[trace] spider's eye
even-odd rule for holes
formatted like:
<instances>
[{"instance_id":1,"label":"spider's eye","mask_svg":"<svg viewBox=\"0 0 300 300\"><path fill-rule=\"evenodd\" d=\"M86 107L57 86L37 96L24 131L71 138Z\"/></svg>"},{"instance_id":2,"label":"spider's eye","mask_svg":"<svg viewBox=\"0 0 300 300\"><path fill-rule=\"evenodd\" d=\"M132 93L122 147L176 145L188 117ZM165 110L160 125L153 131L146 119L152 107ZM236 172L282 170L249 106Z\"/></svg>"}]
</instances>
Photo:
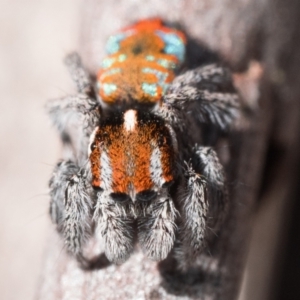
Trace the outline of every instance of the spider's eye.
<instances>
[{"instance_id":1,"label":"spider's eye","mask_svg":"<svg viewBox=\"0 0 300 300\"><path fill-rule=\"evenodd\" d=\"M113 200L117 202L126 202L126 201L130 200L129 194L128 196L126 193L111 193L110 195Z\"/></svg>"},{"instance_id":2,"label":"spider's eye","mask_svg":"<svg viewBox=\"0 0 300 300\"><path fill-rule=\"evenodd\" d=\"M157 192L150 190L144 190L146 191L139 192L136 196L136 200L138 201L147 202L152 200L156 198L157 194Z\"/></svg>"},{"instance_id":3,"label":"spider's eye","mask_svg":"<svg viewBox=\"0 0 300 300\"><path fill-rule=\"evenodd\" d=\"M94 141L90 146L90 150L92 151L96 148L96 144Z\"/></svg>"},{"instance_id":4,"label":"spider's eye","mask_svg":"<svg viewBox=\"0 0 300 300\"><path fill-rule=\"evenodd\" d=\"M172 180L168 182L165 182L162 186L162 188L169 188L174 184L174 180Z\"/></svg>"},{"instance_id":5,"label":"spider's eye","mask_svg":"<svg viewBox=\"0 0 300 300\"><path fill-rule=\"evenodd\" d=\"M103 192L103 189L101 187L97 186L92 186L94 190L94 191L99 192Z\"/></svg>"}]
</instances>

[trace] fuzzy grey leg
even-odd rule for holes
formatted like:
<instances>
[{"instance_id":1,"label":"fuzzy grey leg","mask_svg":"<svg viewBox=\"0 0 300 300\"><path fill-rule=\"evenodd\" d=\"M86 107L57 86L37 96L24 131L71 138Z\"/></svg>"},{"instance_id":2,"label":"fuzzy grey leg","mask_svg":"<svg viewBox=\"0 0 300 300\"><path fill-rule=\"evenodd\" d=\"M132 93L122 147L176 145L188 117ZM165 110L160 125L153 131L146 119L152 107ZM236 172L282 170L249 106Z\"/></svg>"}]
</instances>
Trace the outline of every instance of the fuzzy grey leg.
<instances>
[{"instance_id":1,"label":"fuzzy grey leg","mask_svg":"<svg viewBox=\"0 0 300 300\"><path fill-rule=\"evenodd\" d=\"M184 86L190 85L195 86L199 89L204 90L224 92L234 92L235 90L233 86L231 73L229 69L222 66L218 64L211 64L199 67L195 69L186 72L176 77L173 81L169 89L169 93L176 93L180 92L181 88Z\"/></svg>"},{"instance_id":2,"label":"fuzzy grey leg","mask_svg":"<svg viewBox=\"0 0 300 300\"><path fill-rule=\"evenodd\" d=\"M174 93L168 94L164 97L166 105L175 106L182 109L188 117L193 116L197 120L201 122L209 122L216 125L222 129L227 130L232 122L238 115L239 110L238 99L238 95L234 93L229 93L213 92L206 90L201 90L196 87L190 86L183 86L175 95Z\"/></svg>"},{"instance_id":3,"label":"fuzzy grey leg","mask_svg":"<svg viewBox=\"0 0 300 300\"><path fill-rule=\"evenodd\" d=\"M76 53L71 53L66 57L65 62L70 72L71 76L77 87L78 94L70 95L60 99L49 100L46 105L46 109L51 118L53 123L57 128L60 134L65 147L64 150L67 154L63 155L71 159L75 158L80 165L83 165L87 156L87 150L89 142L89 138L94 129L97 125L100 117L100 107L98 102L93 93L92 82L88 74L82 65L79 55Z\"/></svg>"},{"instance_id":4,"label":"fuzzy grey leg","mask_svg":"<svg viewBox=\"0 0 300 300\"><path fill-rule=\"evenodd\" d=\"M133 250L134 237L133 230L133 224L134 218L132 212L132 205L127 203L118 203L111 198L110 192L104 191L99 191L97 194L97 201L93 218L97 225L96 230L96 238L101 240L104 247L104 251L109 261L116 263L122 263L128 259Z\"/></svg>"},{"instance_id":5,"label":"fuzzy grey leg","mask_svg":"<svg viewBox=\"0 0 300 300\"><path fill-rule=\"evenodd\" d=\"M219 161L217 154L211 147L203 147L197 146L193 149L195 154L193 163L196 169L199 170L206 180L207 186L209 205L209 211L208 226L213 230L217 230L222 222L227 209L228 204L227 189L226 185L224 172L223 167Z\"/></svg>"},{"instance_id":6,"label":"fuzzy grey leg","mask_svg":"<svg viewBox=\"0 0 300 300\"><path fill-rule=\"evenodd\" d=\"M211 147L205 147L195 146L193 152L192 165L187 165L186 174L187 182L186 195L181 202L182 210L183 227L181 231L182 247L179 252L183 254L187 260L194 258L201 253L205 244L210 236L215 234L221 224L226 211L227 197L225 179L223 168L219 161L217 154Z\"/></svg>"},{"instance_id":7,"label":"fuzzy grey leg","mask_svg":"<svg viewBox=\"0 0 300 300\"><path fill-rule=\"evenodd\" d=\"M94 128L99 118L99 104L96 98L89 95L92 90L92 83L87 72L85 70L81 63L81 59L77 53L71 53L65 58L65 62L70 72L71 76L77 87L78 94L70 95L60 99L49 100L46 105L46 109L54 124L60 132L64 132L69 122L76 123L90 134Z\"/></svg>"},{"instance_id":8,"label":"fuzzy grey leg","mask_svg":"<svg viewBox=\"0 0 300 300\"><path fill-rule=\"evenodd\" d=\"M139 210L141 211L138 217L138 236L140 244L148 257L158 261L165 259L173 247L175 239L175 235L177 227L175 223L176 219L178 213L170 196L167 190L161 192L156 200L152 200L150 204L145 204L143 208Z\"/></svg>"},{"instance_id":9,"label":"fuzzy grey leg","mask_svg":"<svg viewBox=\"0 0 300 300\"><path fill-rule=\"evenodd\" d=\"M81 257L83 247L91 233L91 221L92 201L89 194L90 188L87 183L86 174L81 170L71 161L61 161L55 168L49 183L51 200L50 207L50 213L52 221L57 224L57 228L63 237L68 250L77 257Z\"/></svg>"},{"instance_id":10,"label":"fuzzy grey leg","mask_svg":"<svg viewBox=\"0 0 300 300\"><path fill-rule=\"evenodd\" d=\"M82 126L85 131L91 132L95 127L100 117L98 105L93 99L84 94L78 94L74 95L70 95L63 98L57 99L49 100L46 105L46 109L52 120L54 124L60 132L64 132L70 123L77 123L77 126Z\"/></svg>"},{"instance_id":11,"label":"fuzzy grey leg","mask_svg":"<svg viewBox=\"0 0 300 300\"><path fill-rule=\"evenodd\" d=\"M185 174L187 182L187 186L181 201L182 220L183 222L180 233L180 244L177 250L177 259L181 268L184 268L196 259L202 251L211 237L215 237L215 233L219 228L222 223L226 211L227 203L227 197L225 180L223 168L219 161L216 153L211 147L205 147L195 146L192 160L192 164L187 165Z\"/></svg>"},{"instance_id":12,"label":"fuzzy grey leg","mask_svg":"<svg viewBox=\"0 0 300 300\"><path fill-rule=\"evenodd\" d=\"M50 177L49 185L51 202L50 203L50 215L53 223L58 224L58 230L61 231L62 229L62 224L65 218L65 208L64 203L65 193L68 181L73 175L77 173L78 169L76 165L70 161L61 161L55 166L51 179Z\"/></svg>"},{"instance_id":13,"label":"fuzzy grey leg","mask_svg":"<svg viewBox=\"0 0 300 300\"><path fill-rule=\"evenodd\" d=\"M186 117L184 112L182 108L181 109L179 105L174 105L174 103L169 103L165 102L160 106L156 106L153 110L154 114L155 114L163 119L175 129L177 129L183 132L187 130L186 125Z\"/></svg>"},{"instance_id":14,"label":"fuzzy grey leg","mask_svg":"<svg viewBox=\"0 0 300 300\"><path fill-rule=\"evenodd\" d=\"M208 65L210 66L201 67L187 72L182 75L175 78L163 100L162 110L168 111L168 115L165 111L164 115L168 116L169 113L172 117L168 119L179 119L180 113L184 114L186 119L192 117L201 122L209 122L216 125L222 129L227 130L234 119L238 116L239 110L238 96L233 87L229 71L216 65Z\"/></svg>"},{"instance_id":15,"label":"fuzzy grey leg","mask_svg":"<svg viewBox=\"0 0 300 300\"><path fill-rule=\"evenodd\" d=\"M95 104L94 100L83 94L79 94L72 96L68 96L61 99L49 100L46 106L47 111L51 118L53 123L59 131L62 140L64 144L64 157L76 160L81 166L85 163L87 156L90 135L98 124L100 117L100 113L98 104Z\"/></svg>"},{"instance_id":16,"label":"fuzzy grey leg","mask_svg":"<svg viewBox=\"0 0 300 300\"><path fill-rule=\"evenodd\" d=\"M65 59L65 63L76 86L78 93L88 94L92 92L93 87L91 79L88 73L82 64L81 59L78 53L74 52L69 54L68 54Z\"/></svg>"},{"instance_id":17,"label":"fuzzy grey leg","mask_svg":"<svg viewBox=\"0 0 300 300\"><path fill-rule=\"evenodd\" d=\"M207 197L207 186L205 178L195 171L191 164L186 164L185 176L187 181L186 187L180 200L181 207L182 225L180 232L180 239L182 244L178 252L185 257L180 257L180 262L191 261L202 251L205 244L205 239L207 228L207 220L209 205Z\"/></svg>"},{"instance_id":18,"label":"fuzzy grey leg","mask_svg":"<svg viewBox=\"0 0 300 300\"><path fill-rule=\"evenodd\" d=\"M71 177L67 185L65 200L65 218L63 227L64 227L63 233L66 241L67 246L70 252L76 255L80 255L85 244L91 233L91 221L92 201L90 196L88 193L88 188L86 185L86 175L79 172Z\"/></svg>"}]
</instances>

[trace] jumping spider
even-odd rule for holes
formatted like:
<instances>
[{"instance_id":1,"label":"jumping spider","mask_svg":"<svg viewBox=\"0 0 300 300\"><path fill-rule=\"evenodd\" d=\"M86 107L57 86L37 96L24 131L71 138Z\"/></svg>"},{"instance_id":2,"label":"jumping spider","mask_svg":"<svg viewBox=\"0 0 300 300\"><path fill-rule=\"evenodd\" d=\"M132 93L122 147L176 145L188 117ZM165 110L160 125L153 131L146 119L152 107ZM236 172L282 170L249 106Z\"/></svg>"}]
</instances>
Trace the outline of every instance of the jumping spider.
<instances>
[{"instance_id":1,"label":"jumping spider","mask_svg":"<svg viewBox=\"0 0 300 300\"><path fill-rule=\"evenodd\" d=\"M209 64L186 72L176 77L158 102L154 105L143 104L138 101L128 101L110 105L103 103L95 91L95 82L82 65L78 55L74 53L66 57L66 63L77 88L77 94L48 102L47 109L60 134L64 147L63 159L56 166L49 184L51 197L50 214L65 242L67 249L80 261L84 260L84 249L87 242L91 237L100 240L107 258L114 263L124 262L130 255L137 239L147 257L158 261L165 259L174 246L175 240L180 253L192 259L203 250L208 233L208 228L216 228L223 217L227 201L225 180L222 166L215 151L210 147L200 146L195 138L195 130L199 130L204 122L226 131L239 112L238 97L233 88L230 74L227 69L217 64Z\"/></svg>"}]
</instances>

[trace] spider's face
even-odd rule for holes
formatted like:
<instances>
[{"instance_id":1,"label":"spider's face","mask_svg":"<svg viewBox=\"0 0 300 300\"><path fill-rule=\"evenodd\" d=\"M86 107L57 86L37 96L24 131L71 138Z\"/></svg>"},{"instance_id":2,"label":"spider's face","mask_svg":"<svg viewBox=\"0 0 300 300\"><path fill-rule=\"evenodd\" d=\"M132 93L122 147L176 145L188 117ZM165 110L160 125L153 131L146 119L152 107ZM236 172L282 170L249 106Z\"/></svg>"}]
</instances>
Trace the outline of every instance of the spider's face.
<instances>
[{"instance_id":1,"label":"spider's face","mask_svg":"<svg viewBox=\"0 0 300 300\"><path fill-rule=\"evenodd\" d=\"M176 147L176 139L170 127L166 125L164 121L151 113L147 113L131 109L121 113L116 113L100 123L99 127L97 127L91 137L90 152L89 156L92 174L92 186L110 193L110 197L116 201L149 201L155 198L158 192L174 180L174 163Z\"/></svg>"}]
</instances>

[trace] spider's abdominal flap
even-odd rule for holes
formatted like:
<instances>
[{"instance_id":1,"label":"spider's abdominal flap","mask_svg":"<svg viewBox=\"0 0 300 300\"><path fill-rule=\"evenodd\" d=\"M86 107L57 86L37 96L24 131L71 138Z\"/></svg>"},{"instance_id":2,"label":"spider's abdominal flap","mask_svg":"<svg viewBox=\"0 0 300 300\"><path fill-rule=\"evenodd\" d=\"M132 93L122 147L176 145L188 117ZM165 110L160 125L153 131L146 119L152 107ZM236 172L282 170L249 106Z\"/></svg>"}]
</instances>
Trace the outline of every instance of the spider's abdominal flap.
<instances>
[{"instance_id":1,"label":"spider's abdominal flap","mask_svg":"<svg viewBox=\"0 0 300 300\"><path fill-rule=\"evenodd\" d=\"M134 220L137 219L138 229L138 239L146 253L151 258L157 260L164 259L172 248L174 243L176 226L175 225L176 210L169 192L168 183L173 182L174 178L175 137L170 128L166 126L163 120L151 113L131 109L126 111L114 113L102 121L91 136L90 155L89 154L92 176L92 186L98 190L96 207L94 219L97 224L96 234L100 237L104 244L104 248L107 258L114 262L122 262L127 259L133 249L134 239Z\"/></svg>"}]
</instances>

